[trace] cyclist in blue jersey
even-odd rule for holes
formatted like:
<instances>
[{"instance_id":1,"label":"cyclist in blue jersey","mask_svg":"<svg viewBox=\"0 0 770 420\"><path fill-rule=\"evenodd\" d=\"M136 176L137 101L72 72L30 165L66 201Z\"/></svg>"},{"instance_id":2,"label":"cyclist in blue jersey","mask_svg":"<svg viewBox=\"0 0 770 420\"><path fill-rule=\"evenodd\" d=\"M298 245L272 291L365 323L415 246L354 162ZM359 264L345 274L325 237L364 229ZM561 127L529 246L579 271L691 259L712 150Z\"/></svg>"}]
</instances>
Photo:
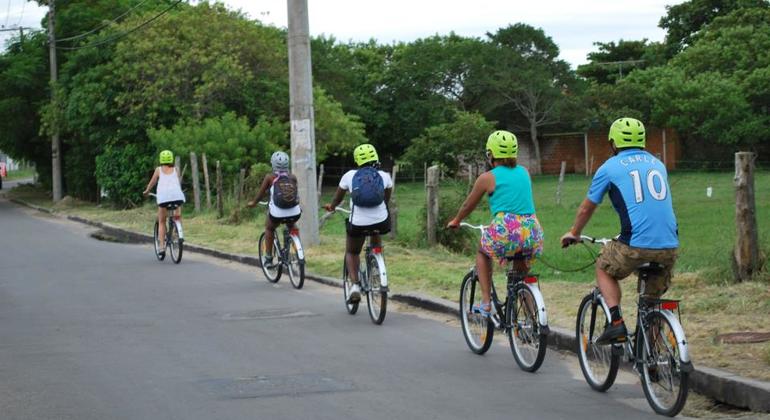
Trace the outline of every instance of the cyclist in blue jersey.
<instances>
[{"instance_id":1,"label":"cyclist in blue jersey","mask_svg":"<svg viewBox=\"0 0 770 420\"><path fill-rule=\"evenodd\" d=\"M608 137L614 156L608 159L598 170L594 176L586 198L579 207L573 226L560 240L564 247L579 240L582 231L606 193L620 218L621 230L619 237L603 248L596 264L597 284L611 311L611 323L597 340L597 344L624 342L627 338L627 332L620 309L621 291L618 282L633 273L639 265L649 262L656 262L664 267L659 274L650 278L645 285L644 296L659 297L669 288L679 245L677 223L673 208L666 167L660 160L645 150L646 138L644 125L634 118L621 118L612 123Z\"/></svg>"}]
</instances>

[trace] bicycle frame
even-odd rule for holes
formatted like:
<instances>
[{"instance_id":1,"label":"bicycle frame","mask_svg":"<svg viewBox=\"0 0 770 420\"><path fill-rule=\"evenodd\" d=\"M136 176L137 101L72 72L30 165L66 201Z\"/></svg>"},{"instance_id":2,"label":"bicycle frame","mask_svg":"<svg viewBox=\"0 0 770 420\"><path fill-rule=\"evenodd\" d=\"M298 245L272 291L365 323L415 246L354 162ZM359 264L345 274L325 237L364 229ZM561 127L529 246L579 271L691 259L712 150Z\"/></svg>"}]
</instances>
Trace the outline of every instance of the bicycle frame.
<instances>
[{"instance_id":1,"label":"bicycle frame","mask_svg":"<svg viewBox=\"0 0 770 420\"><path fill-rule=\"evenodd\" d=\"M649 343L649 337L646 336L646 320L649 314L653 312L660 313L670 324L676 340L679 346L679 351L681 367L684 371L691 371L692 367L684 331L678 319L672 311L667 309L661 309L647 306L640 298L637 304L637 320L634 333L629 335L629 339L625 343L613 345L613 351L622 351L623 358L628 362L638 364L644 362L640 360L641 350L638 344L643 344L646 348L648 354L650 354ZM592 292L594 296L594 303L601 306L605 314L606 319L611 319L609 308L599 290L596 287ZM589 340L592 340L596 330L594 323L596 313L592 312ZM643 343L638 342L641 339Z\"/></svg>"},{"instance_id":2,"label":"bicycle frame","mask_svg":"<svg viewBox=\"0 0 770 420\"><path fill-rule=\"evenodd\" d=\"M505 317L505 309L509 299L512 299L514 295L514 288L518 285L525 287L530 291L535 300L536 309L538 314L538 322L542 331L546 336L549 332L546 308L542 294L536 282L528 282L527 279L536 277L516 272L513 268L509 268L506 273L507 284L506 285L506 296L504 301L500 300L493 281L491 284L491 303L494 309L494 316L491 318L496 327L507 330L511 327L510 320ZM475 266L471 268L474 276L477 276L477 271Z\"/></svg>"}]
</instances>

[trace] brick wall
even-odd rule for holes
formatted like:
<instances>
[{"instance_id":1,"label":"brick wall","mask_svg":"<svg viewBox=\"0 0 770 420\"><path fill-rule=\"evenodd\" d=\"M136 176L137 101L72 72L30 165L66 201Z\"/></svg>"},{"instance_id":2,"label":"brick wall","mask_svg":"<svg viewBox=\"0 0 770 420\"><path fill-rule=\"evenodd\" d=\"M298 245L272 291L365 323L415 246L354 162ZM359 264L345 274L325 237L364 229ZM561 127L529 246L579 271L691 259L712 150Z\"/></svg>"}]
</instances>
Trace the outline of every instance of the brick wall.
<instances>
[{"instance_id":1,"label":"brick wall","mask_svg":"<svg viewBox=\"0 0 770 420\"><path fill-rule=\"evenodd\" d=\"M586 146L586 136L582 133L574 133L550 135L546 133L541 139L542 170L544 174L559 174L561 162L566 161L566 173L585 173L587 165L592 173L608 158L612 155L608 142L606 130L588 132ZM665 155L666 165L669 170L676 169L676 164L681 154L680 142L678 137L673 129L665 129ZM656 127L647 127L647 150L660 159L664 159L663 147L664 139L664 130ZM534 154L531 142L525 134L519 137L519 162L526 167L533 167ZM586 148L587 152L588 159L586 159Z\"/></svg>"}]
</instances>

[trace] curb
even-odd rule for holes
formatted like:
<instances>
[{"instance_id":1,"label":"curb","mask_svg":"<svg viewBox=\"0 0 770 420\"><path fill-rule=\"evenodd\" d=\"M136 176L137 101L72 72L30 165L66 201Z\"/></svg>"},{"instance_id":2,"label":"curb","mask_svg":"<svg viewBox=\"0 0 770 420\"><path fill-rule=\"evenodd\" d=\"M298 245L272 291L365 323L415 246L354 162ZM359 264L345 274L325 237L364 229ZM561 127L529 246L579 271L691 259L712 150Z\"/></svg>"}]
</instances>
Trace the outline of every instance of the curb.
<instances>
[{"instance_id":1,"label":"curb","mask_svg":"<svg viewBox=\"0 0 770 420\"><path fill-rule=\"evenodd\" d=\"M759 412L770 412L770 383L742 377L722 370L705 367L697 367L691 374L689 383L692 390L715 400L737 407ZM459 317L459 311L455 302L418 293L392 293L390 299L426 310ZM105 233L131 242L152 243L152 236L123 229L106 223L96 222L76 216L66 216L66 219L102 229ZM197 245L185 243L185 250L257 267L261 267L258 257L248 255L229 253ZM547 342L550 347L575 353L577 341L572 331L564 328L551 326ZM307 273L305 278L334 287L342 287L342 281L335 278ZM52 210L31 204L19 199L8 199L12 202L49 214L55 214Z\"/></svg>"}]
</instances>

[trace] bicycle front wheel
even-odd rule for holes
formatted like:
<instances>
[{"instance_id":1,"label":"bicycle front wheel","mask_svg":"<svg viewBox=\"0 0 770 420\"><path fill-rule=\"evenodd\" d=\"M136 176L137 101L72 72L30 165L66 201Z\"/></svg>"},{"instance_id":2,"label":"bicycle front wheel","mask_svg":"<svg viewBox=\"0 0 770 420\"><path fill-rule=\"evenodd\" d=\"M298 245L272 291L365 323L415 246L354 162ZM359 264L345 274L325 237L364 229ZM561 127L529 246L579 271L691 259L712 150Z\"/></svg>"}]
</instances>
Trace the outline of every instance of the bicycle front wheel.
<instances>
[{"instance_id":1,"label":"bicycle front wheel","mask_svg":"<svg viewBox=\"0 0 770 420\"><path fill-rule=\"evenodd\" d=\"M277 256L280 248L274 243L273 252L273 259L272 264L269 268L266 263L267 247L267 242L265 239L265 233L263 232L260 237L258 243L260 264L264 275L269 282L274 283L278 282L282 273L282 266Z\"/></svg>"},{"instance_id":2,"label":"bicycle front wheel","mask_svg":"<svg viewBox=\"0 0 770 420\"><path fill-rule=\"evenodd\" d=\"M298 250L294 241L290 237L289 241L288 252L288 263L287 265L290 282L295 289L300 289L303 287L305 278L305 263L304 258L300 258Z\"/></svg>"},{"instance_id":3,"label":"bicycle front wheel","mask_svg":"<svg viewBox=\"0 0 770 420\"><path fill-rule=\"evenodd\" d=\"M597 345L595 342L609 322L607 315L599 302L595 302L592 294L588 294L583 299L578 310L576 330L577 346L577 351L582 372L590 387L596 391L603 392L612 387L617 375L620 356L612 353L612 345Z\"/></svg>"},{"instance_id":4,"label":"bicycle front wheel","mask_svg":"<svg viewBox=\"0 0 770 420\"><path fill-rule=\"evenodd\" d=\"M528 372L535 372L541 365L544 359L547 347L547 336L541 333L538 317L537 305L534 296L528 287L519 284L514 290L514 296L508 300L506 311L506 319L510 321L510 325L507 331L510 346L515 360L521 369Z\"/></svg>"},{"instance_id":5,"label":"bicycle front wheel","mask_svg":"<svg viewBox=\"0 0 770 420\"><path fill-rule=\"evenodd\" d=\"M154 226L154 249L156 257L159 261L164 260L165 256L165 243L161 245L159 237L159 223L156 219Z\"/></svg>"},{"instance_id":6,"label":"bicycle front wheel","mask_svg":"<svg viewBox=\"0 0 770 420\"><path fill-rule=\"evenodd\" d=\"M175 222L171 221L169 224L169 228L167 233L170 244L170 248L172 260L175 264L179 264L181 262L183 250L183 242L179 236L179 232Z\"/></svg>"},{"instance_id":7,"label":"bicycle front wheel","mask_svg":"<svg viewBox=\"0 0 770 420\"><path fill-rule=\"evenodd\" d=\"M462 329L467 344L472 351L477 354L483 354L490 348L494 333L494 325L489 318L473 311L473 304L480 304L482 299L480 285L477 277L473 270L466 275L461 284L460 303L460 310Z\"/></svg>"},{"instance_id":8,"label":"bicycle front wheel","mask_svg":"<svg viewBox=\"0 0 770 420\"><path fill-rule=\"evenodd\" d=\"M387 291L382 290L382 276L378 262L375 256L369 256L367 263L368 265L368 280L367 303L370 317L373 323L380 325L384 320L386 314L387 304Z\"/></svg>"},{"instance_id":9,"label":"bicycle front wheel","mask_svg":"<svg viewBox=\"0 0 770 420\"><path fill-rule=\"evenodd\" d=\"M641 373L643 390L650 405L656 413L671 417L676 416L683 408L688 395L688 373L681 370L680 348L670 321L662 314L658 312L651 312L647 319L647 327L645 332L648 339L647 345L641 345L642 372Z\"/></svg>"},{"instance_id":10,"label":"bicycle front wheel","mask_svg":"<svg viewBox=\"0 0 770 420\"><path fill-rule=\"evenodd\" d=\"M350 294L350 290L352 283L350 280L347 268L346 260L343 260L343 294L345 306L347 311L350 315L354 315L358 311L359 302L350 303L349 300ZM359 281L361 280L359 277Z\"/></svg>"}]
</instances>

